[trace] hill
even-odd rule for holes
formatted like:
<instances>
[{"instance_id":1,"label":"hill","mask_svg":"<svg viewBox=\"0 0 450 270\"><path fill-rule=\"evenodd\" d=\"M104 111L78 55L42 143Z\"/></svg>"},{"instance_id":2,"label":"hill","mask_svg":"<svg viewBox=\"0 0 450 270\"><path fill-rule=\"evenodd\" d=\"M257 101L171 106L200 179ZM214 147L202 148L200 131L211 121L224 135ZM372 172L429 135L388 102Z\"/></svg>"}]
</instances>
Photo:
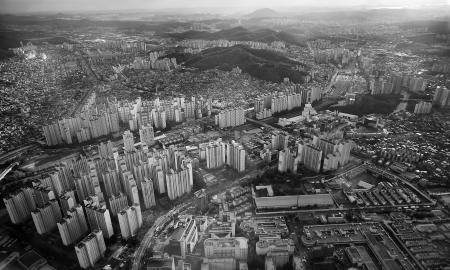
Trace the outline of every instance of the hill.
<instances>
[{"instance_id":1,"label":"hill","mask_svg":"<svg viewBox=\"0 0 450 270\"><path fill-rule=\"evenodd\" d=\"M279 14L275 11L269 8L264 8L256 10L255 11L251 13L244 16L244 17L252 19L261 18L267 18L280 17L280 14Z\"/></svg>"},{"instance_id":2,"label":"hill","mask_svg":"<svg viewBox=\"0 0 450 270\"><path fill-rule=\"evenodd\" d=\"M269 43L275 41L281 41L292 44L301 45L303 44L293 36L283 31L279 32L274 31L270 29L260 29L253 31L251 31L243 27L236 27L211 33L204 31L188 31L180 33L168 33L167 36L180 40L189 39L193 39L214 40L223 39L237 41L249 41L262 42Z\"/></svg>"},{"instance_id":3,"label":"hill","mask_svg":"<svg viewBox=\"0 0 450 270\"><path fill-rule=\"evenodd\" d=\"M273 82L282 82L285 77L296 83L302 83L307 73L292 69L298 65L303 64L292 60L272 51L251 49L246 46L238 45L238 46L223 48L213 48L205 50L198 54L192 55L179 53L175 53L168 56L177 58L177 62L184 62L184 66L197 68L201 70L213 69L217 69L229 71L238 66L243 72L247 73L256 78Z\"/></svg>"}]
</instances>

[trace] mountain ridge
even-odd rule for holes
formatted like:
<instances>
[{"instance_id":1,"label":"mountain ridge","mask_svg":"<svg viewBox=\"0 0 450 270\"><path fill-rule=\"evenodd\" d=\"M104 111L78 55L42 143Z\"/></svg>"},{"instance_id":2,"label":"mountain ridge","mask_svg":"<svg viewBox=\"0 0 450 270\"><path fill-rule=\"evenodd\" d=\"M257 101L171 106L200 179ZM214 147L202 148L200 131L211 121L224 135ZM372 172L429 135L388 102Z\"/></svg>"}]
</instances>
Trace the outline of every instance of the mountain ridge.
<instances>
[{"instance_id":1,"label":"mountain ridge","mask_svg":"<svg viewBox=\"0 0 450 270\"><path fill-rule=\"evenodd\" d=\"M167 33L167 36L171 37L178 40L193 39L215 40L222 39L237 41L249 41L270 43L276 41L282 41L289 44L302 45L302 42L293 36L287 33L282 31L278 32L267 28L251 31L243 27L239 26L237 27L231 28L211 33L212 32L190 30L185 32L179 33Z\"/></svg>"}]
</instances>

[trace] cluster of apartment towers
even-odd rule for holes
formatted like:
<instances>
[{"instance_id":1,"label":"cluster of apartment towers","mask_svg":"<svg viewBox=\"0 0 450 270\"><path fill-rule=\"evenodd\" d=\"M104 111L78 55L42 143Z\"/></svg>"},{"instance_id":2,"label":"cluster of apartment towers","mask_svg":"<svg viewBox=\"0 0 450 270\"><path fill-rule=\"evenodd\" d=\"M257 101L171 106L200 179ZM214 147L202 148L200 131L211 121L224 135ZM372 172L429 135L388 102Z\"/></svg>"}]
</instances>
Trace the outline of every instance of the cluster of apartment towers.
<instances>
[{"instance_id":1,"label":"cluster of apartment towers","mask_svg":"<svg viewBox=\"0 0 450 270\"><path fill-rule=\"evenodd\" d=\"M47 145L51 146L64 144L83 143L104 136L119 132L122 126L127 127L130 131L135 131L143 127L152 127L158 130L164 130L167 126L168 122L180 123L190 119L200 118L211 115L212 100L199 97L191 97L190 101L182 97L178 97L167 100L161 100L157 98L153 100L142 100L139 98L134 102L119 102L114 98L108 99L106 103L95 105L95 95L92 101L82 109L82 111L74 117L69 118L65 118L54 123L43 127L43 132Z\"/></svg>"},{"instance_id":2,"label":"cluster of apartment towers","mask_svg":"<svg viewBox=\"0 0 450 270\"><path fill-rule=\"evenodd\" d=\"M193 184L192 163L190 159L184 156L184 152L180 151L172 146L158 150L149 147L145 142L152 143L153 133L152 127L148 127L141 135L141 146L135 147L133 135L129 130L123 133L124 149L119 151L114 147L112 142L102 143L98 146L98 157L87 158L83 156L77 159L65 160L50 170L42 173L39 179L35 180L32 187L24 188L8 195L4 200L9 216L14 224L20 224L32 218L38 233L43 234L49 233L58 228L63 244L67 246L74 244L81 268L86 268L91 266L103 256L105 248L103 238L109 239L114 233L112 220L118 220L121 235L124 240L135 235L142 224L141 204L146 208L156 205L155 192L159 194L166 194L172 200L192 191ZM84 238L88 231L88 224L92 233Z\"/></svg>"},{"instance_id":3,"label":"cluster of apartment towers","mask_svg":"<svg viewBox=\"0 0 450 270\"><path fill-rule=\"evenodd\" d=\"M321 99L322 90L318 87L314 87L310 89L300 89L298 85L293 85L291 88L284 92L278 92L270 94L266 94L258 97L255 101L254 109L255 111L255 116L258 120L267 118L272 116L273 114L294 109L302 106L302 104L308 104Z\"/></svg>"},{"instance_id":4,"label":"cluster of apartment towers","mask_svg":"<svg viewBox=\"0 0 450 270\"><path fill-rule=\"evenodd\" d=\"M278 151L278 172L289 172L296 173L297 171L298 165L302 164L306 168L317 173L321 171L330 171L335 170L349 162L350 156L350 152L354 144L353 142L341 139L332 139L323 137L313 136L313 139L304 141L300 140L296 141L294 146L289 146L289 135L282 132L275 132L272 136L272 141L270 145L266 146L262 154L263 159L269 162L273 151Z\"/></svg>"}]
</instances>

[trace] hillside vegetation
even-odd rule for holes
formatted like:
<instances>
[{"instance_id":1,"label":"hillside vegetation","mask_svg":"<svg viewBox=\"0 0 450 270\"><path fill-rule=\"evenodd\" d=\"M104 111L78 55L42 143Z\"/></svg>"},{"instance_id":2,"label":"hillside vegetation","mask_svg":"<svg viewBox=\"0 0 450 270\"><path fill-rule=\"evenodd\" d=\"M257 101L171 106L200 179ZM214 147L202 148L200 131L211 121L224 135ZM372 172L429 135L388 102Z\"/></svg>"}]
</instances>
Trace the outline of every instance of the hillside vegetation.
<instances>
[{"instance_id":1,"label":"hillside vegetation","mask_svg":"<svg viewBox=\"0 0 450 270\"><path fill-rule=\"evenodd\" d=\"M238 66L242 71L260 79L273 82L282 82L285 77L296 83L302 83L307 73L292 69L298 65L303 65L300 63L289 59L275 52L264 50L251 49L246 46L239 45L237 46L222 48L213 48L205 50L198 54L192 55L189 54L175 53L168 56L177 58L177 62L184 62L184 66L197 68L201 70L213 69L217 69L229 71Z\"/></svg>"}]
</instances>

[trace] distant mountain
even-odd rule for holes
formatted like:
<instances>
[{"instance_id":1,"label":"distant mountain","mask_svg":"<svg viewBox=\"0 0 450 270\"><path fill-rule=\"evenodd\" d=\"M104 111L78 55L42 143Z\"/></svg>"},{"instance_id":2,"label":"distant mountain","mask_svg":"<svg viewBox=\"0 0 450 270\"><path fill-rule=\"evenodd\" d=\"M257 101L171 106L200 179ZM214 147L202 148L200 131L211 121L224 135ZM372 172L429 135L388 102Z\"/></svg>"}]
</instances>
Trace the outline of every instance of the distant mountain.
<instances>
[{"instance_id":1,"label":"distant mountain","mask_svg":"<svg viewBox=\"0 0 450 270\"><path fill-rule=\"evenodd\" d=\"M280 17L280 14L273 10L269 8L263 8L261 9L255 10L255 11L251 13L244 16L244 17L252 19L263 18L267 18Z\"/></svg>"},{"instance_id":2,"label":"distant mountain","mask_svg":"<svg viewBox=\"0 0 450 270\"><path fill-rule=\"evenodd\" d=\"M188 31L180 33L167 33L168 36L179 40L190 39L195 39L214 40L223 39L237 41L249 41L262 42L269 43L275 41L282 41L287 43L299 45L303 45L300 41L293 36L283 31L279 32L274 31L270 29L260 29L253 31L251 31L243 27L236 27L211 33L212 32L200 31Z\"/></svg>"},{"instance_id":3,"label":"distant mountain","mask_svg":"<svg viewBox=\"0 0 450 270\"><path fill-rule=\"evenodd\" d=\"M307 72L302 72L292 69L298 65L302 65L302 63L291 60L277 53L271 51L252 49L246 46L240 45L223 48L213 48L205 50L197 54L192 55L188 54L176 53L168 56L177 58L177 62L184 62L185 66L197 68L201 70L213 69L215 68L229 71L238 66L242 71L260 79L273 82L282 82L286 76L292 81L298 83L302 83Z\"/></svg>"}]
</instances>

